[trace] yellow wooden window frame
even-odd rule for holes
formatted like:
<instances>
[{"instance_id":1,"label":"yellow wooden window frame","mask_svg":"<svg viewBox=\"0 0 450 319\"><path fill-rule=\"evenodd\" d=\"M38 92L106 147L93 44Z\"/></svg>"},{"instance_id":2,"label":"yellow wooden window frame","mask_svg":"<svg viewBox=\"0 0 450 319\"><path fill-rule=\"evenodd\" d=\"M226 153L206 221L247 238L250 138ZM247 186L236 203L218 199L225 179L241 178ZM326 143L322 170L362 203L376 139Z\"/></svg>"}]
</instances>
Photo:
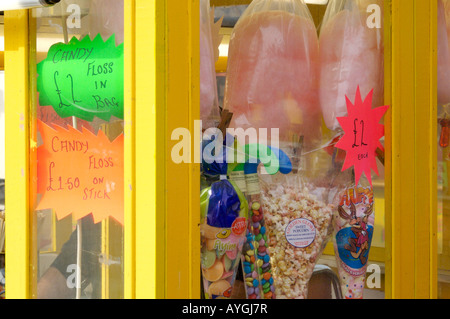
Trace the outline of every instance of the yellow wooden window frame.
<instances>
[{"instance_id":1,"label":"yellow wooden window frame","mask_svg":"<svg viewBox=\"0 0 450 319\"><path fill-rule=\"evenodd\" d=\"M14 299L30 297L30 236L30 182L29 178L30 164L29 126L28 121L30 105L29 86L29 57L30 47L28 10L18 10L5 13L5 156L5 180L10 181L8 186L5 185L5 197L10 199L4 203L8 206L7 216L12 216L6 229L5 251L6 257L5 274L8 273L10 283L6 297ZM6 70L15 70L10 73Z\"/></svg>"},{"instance_id":2,"label":"yellow wooden window frame","mask_svg":"<svg viewBox=\"0 0 450 319\"><path fill-rule=\"evenodd\" d=\"M130 298L200 298L200 254L199 209L200 195L200 164L175 164L171 159L171 148L177 141L171 141L171 132L177 128L189 128L192 143L197 136L194 132L194 120L200 119L199 106L199 0L179 1L160 0L156 1L137 0L126 2L125 13L131 23L125 25L126 39L125 49L126 81L125 92L128 105L125 115L125 179L126 183L125 206L126 221L125 230L125 297Z\"/></svg>"},{"instance_id":3,"label":"yellow wooden window frame","mask_svg":"<svg viewBox=\"0 0 450 319\"><path fill-rule=\"evenodd\" d=\"M391 0L388 13L391 21L389 40L391 47L389 87L387 94L392 106L387 118L388 125L386 133L387 150L386 163L386 278L386 297L391 298L437 298L437 142L437 109L437 48L437 1L417 1Z\"/></svg>"}]
</instances>

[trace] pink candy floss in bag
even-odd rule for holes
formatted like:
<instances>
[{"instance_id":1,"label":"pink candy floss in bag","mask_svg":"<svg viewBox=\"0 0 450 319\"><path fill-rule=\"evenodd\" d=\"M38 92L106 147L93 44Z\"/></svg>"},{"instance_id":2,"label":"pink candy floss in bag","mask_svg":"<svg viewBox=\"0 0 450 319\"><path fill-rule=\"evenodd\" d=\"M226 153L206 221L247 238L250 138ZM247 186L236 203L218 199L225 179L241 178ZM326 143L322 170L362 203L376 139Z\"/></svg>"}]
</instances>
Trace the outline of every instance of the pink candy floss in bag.
<instances>
[{"instance_id":1,"label":"pink candy floss in bag","mask_svg":"<svg viewBox=\"0 0 450 319\"><path fill-rule=\"evenodd\" d=\"M278 128L280 141L289 141L291 135L304 136L305 148L311 147L316 139L320 138L321 116L318 104L318 41L316 29L306 4L301 0L254 0L241 17L234 29L230 42L224 107L234 114L230 128L267 128L270 136L270 128Z\"/></svg>"},{"instance_id":2,"label":"pink candy floss in bag","mask_svg":"<svg viewBox=\"0 0 450 319\"><path fill-rule=\"evenodd\" d=\"M438 0L438 104L445 105L450 103L450 1L443 2L442 0Z\"/></svg>"},{"instance_id":3,"label":"pink candy floss in bag","mask_svg":"<svg viewBox=\"0 0 450 319\"><path fill-rule=\"evenodd\" d=\"M212 23L210 13L210 0L201 0L200 7L200 115L204 128L212 127L217 125L219 121L219 109L216 77L215 68L215 59L212 30Z\"/></svg>"},{"instance_id":4,"label":"pink candy floss in bag","mask_svg":"<svg viewBox=\"0 0 450 319\"><path fill-rule=\"evenodd\" d=\"M330 0L324 18L320 34L320 103L326 125L331 130L341 129L336 117L342 117L347 115L346 96L351 98L359 85L362 96L366 96L373 88L374 92L373 106L378 106L382 104L383 98L383 81L384 73L382 33L381 24L380 28L367 26L368 17L367 8L369 4L376 4L381 1L341 0ZM382 8L382 4L378 5Z\"/></svg>"}]
</instances>

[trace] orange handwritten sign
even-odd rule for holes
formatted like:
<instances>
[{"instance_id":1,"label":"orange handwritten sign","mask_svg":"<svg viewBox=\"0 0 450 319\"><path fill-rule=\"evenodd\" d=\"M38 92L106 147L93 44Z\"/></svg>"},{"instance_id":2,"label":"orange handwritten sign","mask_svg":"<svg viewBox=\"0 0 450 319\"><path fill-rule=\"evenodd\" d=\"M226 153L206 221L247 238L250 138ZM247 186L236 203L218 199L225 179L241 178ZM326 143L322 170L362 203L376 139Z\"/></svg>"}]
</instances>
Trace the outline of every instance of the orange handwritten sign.
<instances>
[{"instance_id":1,"label":"orange handwritten sign","mask_svg":"<svg viewBox=\"0 0 450 319\"><path fill-rule=\"evenodd\" d=\"M44 143L37 149L38 163L37 171L38 177L38 192L42 197L36 209L53 209L59 220L71 214L78 220L92 213L95 224L110 216L123 225L123 144L124 140L122 134L111 142L105 134L101 131L96 135L84 127L79 131L69 125L66 129L58 125L49 126L38 119L38 129Z\"/></svg>"}]
</instances>

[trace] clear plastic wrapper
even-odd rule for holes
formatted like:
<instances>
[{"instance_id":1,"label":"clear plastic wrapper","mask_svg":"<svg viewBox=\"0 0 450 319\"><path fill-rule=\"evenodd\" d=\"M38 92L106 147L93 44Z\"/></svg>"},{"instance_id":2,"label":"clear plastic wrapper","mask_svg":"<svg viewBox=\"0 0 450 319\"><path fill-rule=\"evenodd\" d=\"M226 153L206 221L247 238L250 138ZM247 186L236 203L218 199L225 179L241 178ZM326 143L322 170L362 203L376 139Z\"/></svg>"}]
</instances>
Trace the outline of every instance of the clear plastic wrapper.
<instances>
[{"instance_id":1,"label":"clear plastic wrapper","mask_svg":"<svg viewBox=\"0 0 450 319\"><path fill-rule=\"evenodd\" d=\"M369 184L366 179L362 179L357 186L354 182L349 182L346 188L337 196L336 209L333 216L333 240L342 294L346 299L363 299L366 273L369 255L374 229L374 208L373 189Z\"/></svg>"},{"instance_id":2,"label":"clear plastic wrapper","mask_svg":"<svg viewBox=\"0 0 450 319\"><path fill-rule=\"evenodd\" d=\"M257 259L258 245L255 240L255 236L253 232L253 226L252 219L253 215L252 195L248 193L245 177L245 171L244 169L245 165L241 162L230 174L230 179L234 181L239 188L244 194L249 204L249 210L247 227L245 235L246 239L243 247L241 259L243 274L243 278L246 297L248 299L261 299L262 294L261 277L262 270L261 272L262 261Z\"/></svg>"},{"instance_id":3,"label":"clear plastic wrapper","mask_svg":"<svg viewBox=\"0 0 450 319\"><path fill-rule=\"evenodd\" d=\"M253 295L258 299L276 299L275 292L274 280L272 276L272 266L271 266L266 224L263 211L257 167L259 165L245 164L246 192L249 204L249 221L247 238L253 240L252 246L249 242L248 248L253 249L253 256L244 261L244 269L252 264L245 264L250 261L255 263L255 271L257 272L258 286L255 286L255 282L251 282L246 279L246 289L248 298L253 300ZM252 277L255 277L255 273L251 272ZM245 252L246 245L243 247Z\"/></svg>"},{"instance_id":4,"label":"clear plastic wrapper","mask_svg":"<svg viewBox=\"0 0 450 319\"><path fill-rule=\"evenodd\" d=\"M384 66L383 23L381 22L379 27L369 26L367 21L371 13L367 11L368 6L372 4L378 5L382 11L383 2L379 0L329 0L320 32L320 82L319 89L320 103L326 126L331 130L341 129L336 117L342 117L347 115L346 96L351 98L359 85L361 93L365 97L373 88L374 92L373 105L382 105L384 89Z\"/></svg>"},{"instance_id":5,"label":"clear plastic wrapper","mask_svg":"<svg viewBox=\"0 0 450 319\"><path fill-rule=\"evenodd\" d=\"M303 0L254 0L239 19L232 33L229 46L227 77L224 100L224 107L234 114L230 127L247 129L252 128L279 129L279 142L290 141L293 135L304 138L304 149L312 149L320 139L321 125L321 116L318 104L318 39L316 29L308 8ZM265 143L260 137L259 143Z\"/></svg>"},{"instance_id":6,"label":"clear plastic wrapper","mask_svg":"<svg viewBox=\"0 0 450 319\"><path fill-rule=\"evenodd\" d=\"M260 170L262 211L264 215L267 239L273 280L275 289L274 293L276 299L306 299L308 295L308 284L315 266L323 251L331 235L332 229L332 214L336 207L332 205L335 197L339 192L341 187L336 178L341 173L330 168L331 159L323 148L310 153L305 153L300 156L299 167L289 174L284 174L269 175Z\"/></svg>"},{"instance_id":7,"label":"clear plastic wrapper","mask_svg":"<svg viewBox=\"0 0 450 319\"><path fill-rule=\"evenodd\" d=\"M446 0L438 0L438 72L438 105L445 105L450 104L450 1Z\"/></svg>"},{"instance_id":8,"label":"clear plastic wrapper","mask_svg":"<svg viewBox=\"0 0 450 319\"><path fill-rule=\"evenodd\" d=\"M224 160L223 163L214 162L210 164L204 161L202 165L203 174L210 176L219 176L220 179L201 191L200 204L201 222L200 226L201 242L201 266L204 295L205 299L229 299L232 293L232 289L241 259L242 249L245 241L248 218L248 204L244 195L234 181L227 179L228 165Z\"/></svg>"},{"instance_id":9,"label":"clear plastic wrapper","mask_svg":"<svg viewBox=\"0 0 450 319\"><path fill-rule=\"evenodd\" d=\"M202 122L204 128L216 127L220 120L216 75L215 68L216 56L215 51L219 49L215 47L215 42L213 38L219 36L214 34L213 35L214 25L211 15L210 2L209 0L201 0L200 3L200 115Z\"/></svg>"}]
</instances>

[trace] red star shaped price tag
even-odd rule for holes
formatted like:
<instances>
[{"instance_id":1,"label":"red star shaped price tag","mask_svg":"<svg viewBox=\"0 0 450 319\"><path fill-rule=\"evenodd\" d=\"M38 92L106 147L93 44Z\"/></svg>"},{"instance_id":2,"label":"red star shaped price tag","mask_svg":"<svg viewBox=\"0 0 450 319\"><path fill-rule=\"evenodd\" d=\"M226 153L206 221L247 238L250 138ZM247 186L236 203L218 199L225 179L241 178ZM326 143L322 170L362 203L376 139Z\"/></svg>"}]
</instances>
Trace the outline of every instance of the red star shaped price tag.
<instances>
[{"instance_id":1,"label":"red star shaped price tag","mask_svg":"<svg viewBox=\"0 0 450 319\"><path fill-rule=\"evenodd\" d=\"M336 147L346 152L346 157L342 169L344 171L354 166L355 176L355 182L357 185L363 172L372 187L371 169L379 176L376 160L376 152L377 148L384 149L380 141L384 134L384 125L379 123L389 108L389 106L383 106L373 109L372 108L373 89L367 96L363 102L359 88L358 86L354 104L346 97L348 116L337 118L344 132L343 136L336 145Z\"/></svg>"}]
</instances>

